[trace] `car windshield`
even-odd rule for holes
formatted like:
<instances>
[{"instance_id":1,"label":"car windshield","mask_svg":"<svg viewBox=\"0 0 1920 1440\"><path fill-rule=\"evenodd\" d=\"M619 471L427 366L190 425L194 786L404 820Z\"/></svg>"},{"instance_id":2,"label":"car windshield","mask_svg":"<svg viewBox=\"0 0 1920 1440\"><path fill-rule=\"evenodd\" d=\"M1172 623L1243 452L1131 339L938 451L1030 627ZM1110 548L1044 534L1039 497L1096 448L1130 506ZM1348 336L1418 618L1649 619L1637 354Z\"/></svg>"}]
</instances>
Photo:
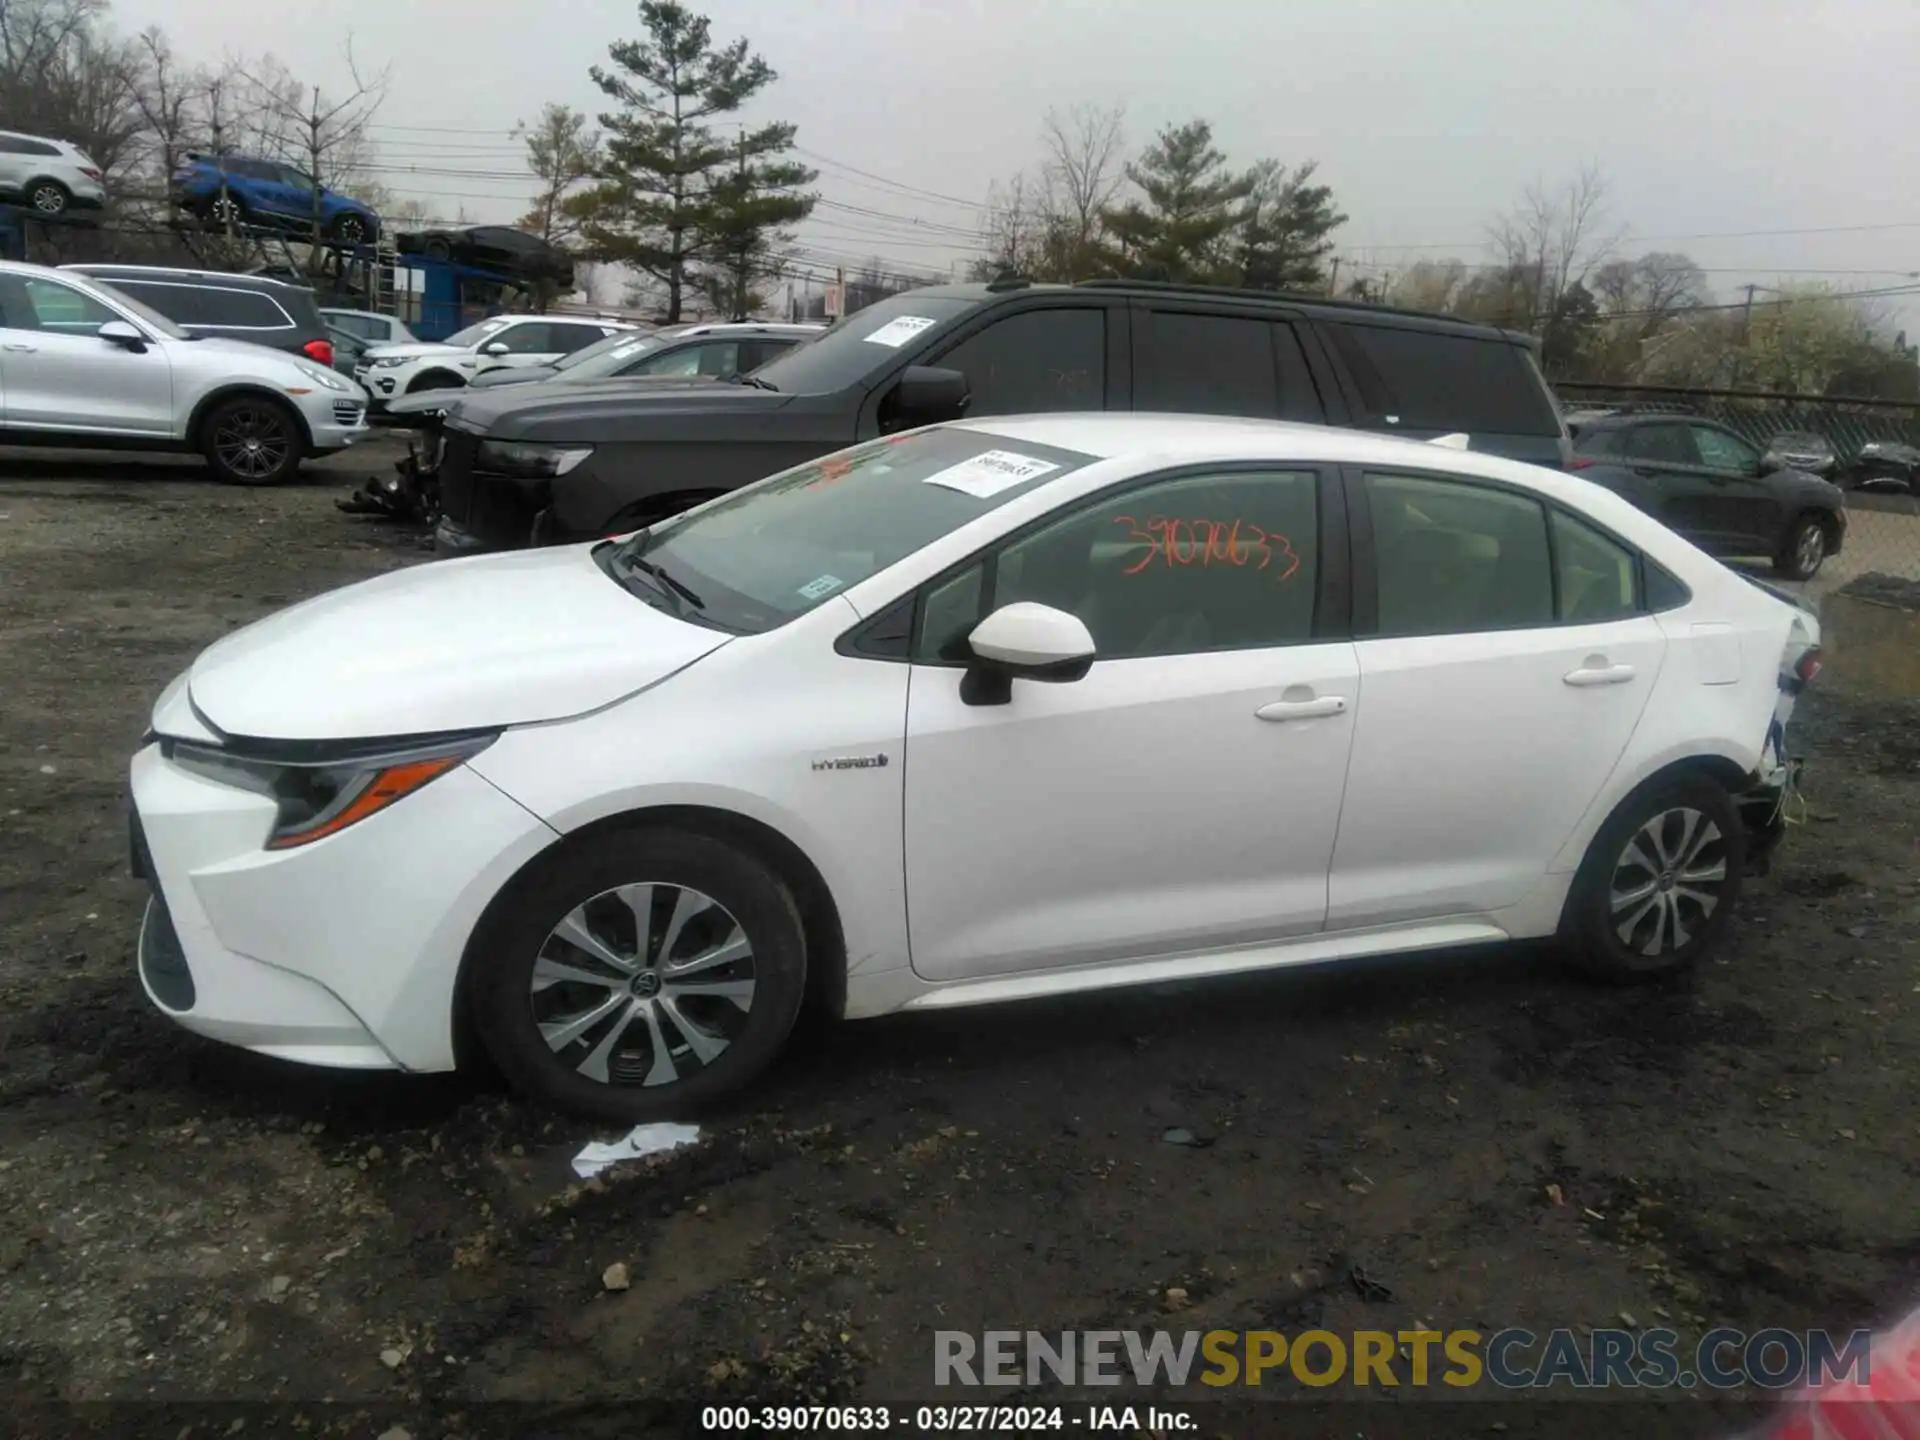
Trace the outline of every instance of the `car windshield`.
<instances>
[{"instance_id":1,"label":"car windshield","mask_svg":"<svg viewBox=\"0 0 1920 1440\"><path fill-rule=\"evenodd\" d=\"M664 343L663 339L652 335L639 336L629 332L619 332L563 358L553 366L557 372L580 371L575 379L584 379L611 372L625 362L649 352Z\"/></svg>"},{"instance_id":2,"label":"car windshield","mask_svg":"<svg viewBox=\"0 0 1920 1440\"><path fill-rule=\"evenodd\" d=\"M508 322L504 316L484 320L457 332L447 338L443 343L458 347L469 347L477 344L486 336L504 327Z\"/></svg>"},{"instance_id":3,"label":"car windshield","mask_svg":"<svg viewBox=\"0 0 1920 1440\"><path fill-rule=\"evenodd\" d=\"M753 372L756 378L783 392L797 394L823 394L842 390L897 358L900 347L917 338L925 331L948 323L978 308L978 299L910 292L881 301L847 316L809 343L795 346Z\"/></svg>"},{"instance_id":4,"label":"car windshield","mask_svg":"<svg viewBox=\"0 0 1920 1440\"><path fill-rule=\"evenodd\" d=\"M608 572L635 590L649 586L664 603L694 620L739 633L758 633L778 627L1040 484L1092 463L1092 455L1007 438L972 428L937 426L866 443L759 481L697 510L661 523L602 553Z\"/></svg>"},{"instance_id":5,"label":"car windshield","mask_svg":"<svg viewBox=\"0 0 1920 1440\"><path fill-rule=\"evenodd\" d=\"M154 309L107 282L92 281L119 306L165 337L176 340L189 340L197 338Z\"/></svg>"}]
</instances>

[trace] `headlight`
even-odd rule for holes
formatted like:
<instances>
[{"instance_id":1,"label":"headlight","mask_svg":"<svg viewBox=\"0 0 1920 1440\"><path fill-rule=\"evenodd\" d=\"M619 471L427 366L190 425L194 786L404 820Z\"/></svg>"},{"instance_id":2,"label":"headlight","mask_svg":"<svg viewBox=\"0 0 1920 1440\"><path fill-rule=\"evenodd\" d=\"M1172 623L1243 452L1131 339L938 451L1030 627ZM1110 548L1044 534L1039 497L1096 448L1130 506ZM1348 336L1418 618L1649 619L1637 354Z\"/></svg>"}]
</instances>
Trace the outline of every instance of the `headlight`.
<instances>
[{"instance_id":1,"label":"headlight","mask_svg":"<svg viewBox=\"0 0 1920 1440\"><path fill-rule=\"evenodd\" d=\"M474 467L477 471L519 478L545 478L567 474L592 454L592 446L567 446L528 442L511 442L483 440L478 447Z\"/></svg>"},{"instance_id":2,"label":"headlight","mask_svg":"<svg viewBox=\"0 0 1920 1440\"><path fill-rule=\"evenodd\" d=\"M174 763L205 778L252 791L275 800L278 811L264 847L269 850L292 849L330 836L374 815L473 757L496 739L494 733L423 739L414 745L377 747L313 746L310 755L293 760L169 739L165 753Z\"/></svg>"},{"instance_id":3,"label":"headlight","mask_svg":"<svg viewBox=\"0 0 1920 1440\"><path fill-rule=\"evenodd\" d=\"M373 359L369 362L370 368L379 369L397 368L410 362L408 357L382 357Z\"/></svg>"},{"instance_id":4,"label":"headlight","mask_svg":"<svg viewBox=\"0 0 1920 1440\"><path fill-rule=\"evenodd\" d=\"M317 385L330 390L345 392L349 387L339 376L332 372L322 369L317 366L300 363L297 368Z\"/></svg>"}]
</instances>

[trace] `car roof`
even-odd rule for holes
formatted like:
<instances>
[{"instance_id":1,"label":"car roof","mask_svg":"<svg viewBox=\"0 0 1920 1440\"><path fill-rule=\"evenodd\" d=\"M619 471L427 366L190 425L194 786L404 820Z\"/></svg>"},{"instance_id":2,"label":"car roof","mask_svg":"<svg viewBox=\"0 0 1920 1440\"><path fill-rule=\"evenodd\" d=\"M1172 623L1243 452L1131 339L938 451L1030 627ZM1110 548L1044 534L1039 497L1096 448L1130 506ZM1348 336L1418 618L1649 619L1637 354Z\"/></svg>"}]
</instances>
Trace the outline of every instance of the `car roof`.
<instances>
[{"instance_id":1,"label":"car roof","mask_svg":"<svg viewBox=\"0 0 1920 1440\"><path fill-rule=\"evenodd\" d=\"M670 341L716 335L755 334L762 335L807 337L823 333L826 326L781 322L693 322L682 327L655 332Z\"/></svg>"},{"instance_id":2,"label":"car roof","mask_svg":"<svg viewBox=\"0 0 1920 1440\"><path fill-rule=\"evenodd\" d=\"M182 267L130 265L103 263L74 263L61 266L60 269L103 280L118 278L139 279L170 279L202 284L209 282L234 288L252 288L269 287L292 290L307 290L311 288L269 276L247 275Z\"/></svg>"},{"instance_id":3,"label":"car roof","mask_svg":"<svg viewBox=\"0 0 1920 1440\"><path fill-rule=\"evenodd\" d=\"M986 283L957 283L922 287L902 294L959 299L981 303L1038 293L1056 296L1113 294L1125 298L1175 298L1208 302L1230 302L1237 307L1253 304L1312 315L1338 315L1351 321L1496 339L1537 351L1538 338L1520 332L1438 313L1386 306L1362 301L1261 290L1165 282L1111 279L1084 280L1073 284L1039 283L1017 278Z\"/></svg>"}]
</instances>

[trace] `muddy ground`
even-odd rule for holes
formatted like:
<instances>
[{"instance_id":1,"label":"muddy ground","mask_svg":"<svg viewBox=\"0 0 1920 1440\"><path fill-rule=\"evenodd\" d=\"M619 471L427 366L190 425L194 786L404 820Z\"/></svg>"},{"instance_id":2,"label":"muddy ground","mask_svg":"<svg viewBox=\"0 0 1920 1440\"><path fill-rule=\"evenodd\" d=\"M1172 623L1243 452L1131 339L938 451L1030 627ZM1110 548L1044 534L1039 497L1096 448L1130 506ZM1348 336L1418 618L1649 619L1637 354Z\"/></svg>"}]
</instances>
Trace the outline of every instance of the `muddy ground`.
<instances>
[{"instance_id":1,"label":"muddy ground","mask_svg":"<svg viewBox=\"0 0 1920 1440\"><path fill-rule=\"evenodd\" d=\"M234 625L318 590L427 558L404 531L337 514L333 497L390 457L376 450L335 460L275 492L217 488L191 462L135 464L0 451L0 1390L17 1400L215 1399L467 1407L489 1400L630 1401L624 1433L680 1413L646 1403L731 1397L928 1398L934 1328L1354 1327L1653 1324L1852 1327L1907 1310L1920 1287L1920 1121L1912 1083L1920 1047L1920 737L1915 710L1827 689L1801 709L1811 809L1720 960L1682 986L1621 992L1568 979L1544 950L1470 955L815 1031L699 1148L610 1181L576 1184L568 1160L599 1130L519 1106L484 1077L343 1076L282 1067L185 1035L143 1000L131 960L143 889L127 875L123 772L154 695L196 650ZM1689 1401L1662 1407L1665 1433L1724 1433L1728 1421ZM1469 1431L1523 1431L1515 1409L1474 1406ZM1338 1433L1377 1433L1383 1406L1347 1406ZM603 1272L626 1264L632 1287L609 1293ZM1350 1266L1386 1287L1363 1299Z\"/></svg>"}]
</instances>

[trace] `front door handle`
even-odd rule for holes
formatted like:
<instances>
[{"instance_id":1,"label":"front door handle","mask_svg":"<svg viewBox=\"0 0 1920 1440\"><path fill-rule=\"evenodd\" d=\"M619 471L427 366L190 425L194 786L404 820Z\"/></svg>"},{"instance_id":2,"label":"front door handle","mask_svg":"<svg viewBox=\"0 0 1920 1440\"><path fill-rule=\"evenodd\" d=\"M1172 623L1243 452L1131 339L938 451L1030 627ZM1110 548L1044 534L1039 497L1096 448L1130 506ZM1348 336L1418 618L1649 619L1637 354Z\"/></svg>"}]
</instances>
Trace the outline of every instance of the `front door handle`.
<instances>
[{"instance_id":1,"label":"front door handle","mask_svg":"<svg viewBox=\"0 0 1920 1440\"><path fill-rule=\"evenodd\" d=\"M1347 703L1344 697L1328 696L1308 700L1271 702L1256 709L1255 716L1264 721L1280 722L1337 715L1345 712Z\"/></svg>"},{"instance_id":2,"label":"front door handle","mask_svg":"<svg viewBox=\"0 0 1920 1440\"><path fill-rule=\"evenodd\" d=\"M1562 679L1568 686L1589 687L1627 683L1636 676L1636 668L1629 664L1608 665L1603 657L1589 657L1583 666L1567 673Z\"/></svg>"},{"instance_id":3,"label":"front door handle","mask_svg":"<svg viewBox=\"0 0 1920 1440\"><path fill-rule=\"evenodd\" d=\"M37 353L37 346L31 343L17 342L5 342L0 348L10 352Z\"/></svg>"}]
</instances>

